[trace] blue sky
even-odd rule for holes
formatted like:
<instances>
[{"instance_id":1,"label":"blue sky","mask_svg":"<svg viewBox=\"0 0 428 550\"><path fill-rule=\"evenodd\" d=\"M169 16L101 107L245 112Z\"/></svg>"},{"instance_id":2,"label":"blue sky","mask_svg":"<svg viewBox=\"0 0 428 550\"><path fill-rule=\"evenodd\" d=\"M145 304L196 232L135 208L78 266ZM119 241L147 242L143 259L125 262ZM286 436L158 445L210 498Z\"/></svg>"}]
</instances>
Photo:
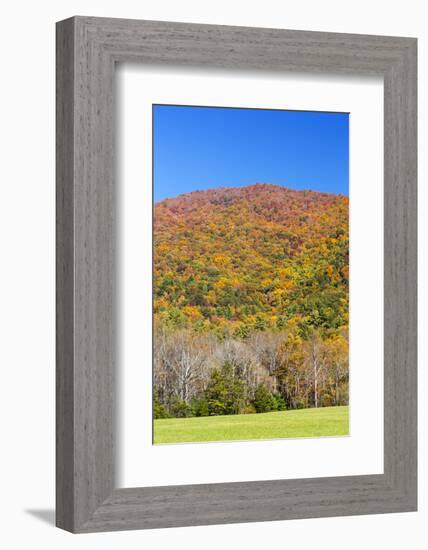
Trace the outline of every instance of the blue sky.
<instances>
[{"instance_id":1,"label":"blue sky","mask_svg":"<svg viewBox=\"0 0 428 550\"><path fill-rule=\"evenodd\" d=\"M308 189L348 195L349 141L349 114L337 113L250 109L153 105L154 202L188 192L218 187L250 185L259 182L276 184L298 189Z\"/></svg>"}]
</instances>

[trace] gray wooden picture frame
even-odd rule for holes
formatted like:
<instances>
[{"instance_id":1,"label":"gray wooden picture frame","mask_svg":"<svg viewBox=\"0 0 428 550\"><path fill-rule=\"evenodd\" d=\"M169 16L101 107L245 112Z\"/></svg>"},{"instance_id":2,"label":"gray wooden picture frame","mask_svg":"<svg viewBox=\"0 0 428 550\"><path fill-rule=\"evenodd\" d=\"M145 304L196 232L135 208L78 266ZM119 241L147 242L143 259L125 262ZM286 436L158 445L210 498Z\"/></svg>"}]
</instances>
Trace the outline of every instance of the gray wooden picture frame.
<instances>
[{"instance_id":1,"label":"gray wooden picture frame","mask_svg":"<svg viewBox=\"0 0 428 550\"><path fill-rule=\"evenodd\" d=\"M277 520L331 516L413 511L417 509L417 442L416 291L417 93L417 41L413 38L345 34L82 17L74 17L57 23L57 367L56 526L74 532L83 532ZM203 66L260 71L303 71L382 75L384 80L384 474L342 477L116 489L114 482L115 456L115 323L115 203L114 160L114 69L117 62Z\"/></svg>"}]
</instances>

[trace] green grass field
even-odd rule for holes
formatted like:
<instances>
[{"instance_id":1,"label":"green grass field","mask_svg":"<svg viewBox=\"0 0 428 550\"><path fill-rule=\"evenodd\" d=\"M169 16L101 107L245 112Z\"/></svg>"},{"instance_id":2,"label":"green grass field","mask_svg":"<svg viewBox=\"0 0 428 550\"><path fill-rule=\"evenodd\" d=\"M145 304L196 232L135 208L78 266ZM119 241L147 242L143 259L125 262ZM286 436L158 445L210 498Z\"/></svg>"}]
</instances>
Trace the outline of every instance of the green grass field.
<instances>
[{"instance_id":1,"label":"green grass field","mask_svg":"<svg viewBox=\"0 0 428 550\"><path fill-rule=\"evenodd\" d=\"M338 407L330 407L294 410L257 414L203 417L160 419L154 421L154 443L158 444L236 440L247 440L331 436L341 436L349 434L349 409L346 405Z\"/></svg>"}]
</instances>

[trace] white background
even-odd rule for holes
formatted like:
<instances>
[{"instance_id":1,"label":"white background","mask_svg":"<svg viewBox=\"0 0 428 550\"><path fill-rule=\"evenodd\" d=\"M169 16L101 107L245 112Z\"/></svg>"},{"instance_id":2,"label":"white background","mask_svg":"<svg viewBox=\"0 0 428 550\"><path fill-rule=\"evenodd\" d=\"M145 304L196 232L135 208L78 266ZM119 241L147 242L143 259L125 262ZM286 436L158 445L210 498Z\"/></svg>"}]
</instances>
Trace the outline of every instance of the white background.
<instances>
[{"instance_id":1,"label":"white background","mask_svg":"<svg viewBox=\"0 0 428 550\"><path fill-rule=\"evenodd\" d=\"M128 487L242 481L383 473L383 82L381 78L342 77L335 75L281 75L212 70L176 69L124 65L117 71L118 111L119 182L120 212L119 300L121 311L118 322L120 337L118 364L121 392L119 399L119 459L118 485ZM151 400L152 368L151 338L152 260L152 151L152 103L226 106L349 112L350 172L350 436L238 442L218 442L176 445L152 445L152 404Z\"/></svg>"},{"instance_id":2,"label":"white background","mask_svg":"<svg viewBox=\"0 0 428 550\"><path fill-rule=\"evenodd\" d=\"M420 139L419 162L420 194L420 281L428 280L427 249L426 245L428 196L426 183L428 176L427 95L428 33L424 3L416 0L395 4L387 0L350 2L330 1L273 2L251 3L245 0L207 2L185 1L78 0L33 2L16 0L2 6L2 73L0 126L2 141L0 220L1 258L1 328L0 364L2 371L0 402L1 441L1 521L0 542L4 548L83 549L170 549L212 549L236 547L254 549L268 546L322 550L343 546L348 550L367 548L386 548L396 550L426 544L426 527L428 519L428 493L427 468L420 467L420 501L418 513L277 522L73 536L52 527L54 499L54 90L54 22L73 14L155 19L329 31L419 36L419 113ZM428 358L426 341L428 304L426 286L420 285L420 365L426 365ZM419 464L428 463L427 431L428 403L420 399ZM425 397L428 379L427 369L420 368L419 395Z\"/></svg>"}]
</instances>

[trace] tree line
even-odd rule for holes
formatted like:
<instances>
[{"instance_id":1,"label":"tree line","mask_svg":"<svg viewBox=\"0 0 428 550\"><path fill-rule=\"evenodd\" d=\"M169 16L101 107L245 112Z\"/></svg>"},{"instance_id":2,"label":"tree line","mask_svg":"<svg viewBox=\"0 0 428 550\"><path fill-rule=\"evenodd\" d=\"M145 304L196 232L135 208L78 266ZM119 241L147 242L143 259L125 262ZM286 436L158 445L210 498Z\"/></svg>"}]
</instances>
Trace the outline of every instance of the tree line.
<instances>
[{"instance_id":1,"label":"tree line","mask_svg":"<svg viewBox=\"0 0 428 550\"><path fill-rule=\"evenodd\" d=\"M256 330L242 338L230 336L219 338L211 332L198 332L188 328L176 329L156 324L154 336L154 371L153 402L155 418L202 416L268 412L278 410L330 406L347 405L349 396L348 355L348 336L346 326L335 330L314 329L303 335L292 326L282 330Z\"/></svg>"}]
</instances>

